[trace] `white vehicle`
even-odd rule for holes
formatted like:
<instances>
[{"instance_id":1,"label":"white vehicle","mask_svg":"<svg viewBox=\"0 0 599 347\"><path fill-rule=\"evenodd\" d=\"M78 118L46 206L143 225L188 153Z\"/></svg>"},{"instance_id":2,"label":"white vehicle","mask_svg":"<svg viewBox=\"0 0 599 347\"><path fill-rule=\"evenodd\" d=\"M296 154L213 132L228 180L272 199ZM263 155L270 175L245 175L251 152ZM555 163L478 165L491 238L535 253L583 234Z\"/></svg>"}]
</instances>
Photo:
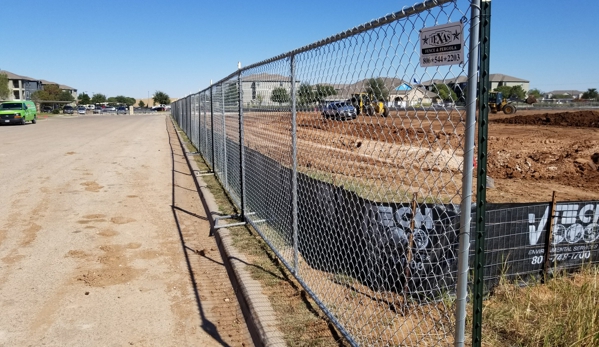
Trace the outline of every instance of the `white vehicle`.
<instances>
[{"instance_id":1,"label":"white vehicle","mask_svg":"<svg viewBox=\"0 0 599 347\"><path fill-rule=\"evenodd\" d=\"M86 108L89 110L93 110L95 109L95 105L93 104L88 104L90 105L86 105Z\"/></svg>"}]
</instances>

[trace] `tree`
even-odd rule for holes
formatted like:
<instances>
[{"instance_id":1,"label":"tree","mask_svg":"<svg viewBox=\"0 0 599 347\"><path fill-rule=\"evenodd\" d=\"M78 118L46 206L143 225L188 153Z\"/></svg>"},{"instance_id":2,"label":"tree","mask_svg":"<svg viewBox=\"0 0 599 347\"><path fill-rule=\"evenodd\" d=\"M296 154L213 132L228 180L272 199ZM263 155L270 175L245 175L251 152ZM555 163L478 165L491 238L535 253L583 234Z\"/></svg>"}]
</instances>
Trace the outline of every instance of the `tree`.
<instances>
[{"instance_id":1,"label":"tree","mask_svg":"<svg viewBox=\"0 0 599 347\"><path fill-rule=\"evenodd\" d=\"M31 99L37 102L40 101L67 101L71 102L75 100L70 92L61 90L58 85L53 84L49 84L44 86L42 90L34 92L31 96Z\"/></svg>"},{"instance_id":2,"label":"tree","mask_svg":"<svg viewBox=\"0 0 599 347\"><path fill-rule=\"evenodd\" d=\"M521 85L516 85L511 88L510 94L509 96L514 98L514 97L518 99L518 100L522 100L526 98L526 92Z\"/></svg>"},{"instance_id":3,"label":"tree","mask_svg":"<svg viewBox=\"0 0 599 347\"><path fill-rule=\"evenodd\" d=\"M496 90L494 91L501 92L505 98L515 98L521 100L525 98L526 97L526 93L520 84L516 86L500 86L494 89Z\"/></svg>"},{"instance_id":4,"label":"tree","mask_svg":"<svg viewBox=\"0 0 599 347\"><path fill-rule=\"evenodd\" d=\"M372 100L384 100L382 101L388 100L389 95L389 91L386 86L383 78L379 77L377 78L370 78L367 83L365 90L366 92Z\"/></svg>"},{"instance_id":5,"label":"tree","mask_svg":"<svg viewBox=\"0 0 599 347\"><path fill-rule=\"evenodd\" d=\"M118 101L117 101L116 97L109 97L106 99L106 103L107 102L109 106L116 106L118 105Z\"/></svg>"},{"instance_id":6,"label":"tree","mask_svg":"<svg viewBox=\"0 0 599 347\"><path fill-rule=\"evenodd\" d=\"M102 103L106 102L107 99L105 95L100 93L96 93L98 94L94 94L91 99L91 103L96 104Z\"/></svg>"},{"instance_id":7,"label":"tree","mask_svg":"<svg viewBox=\"0 0 599 347\"><path fill-rule=\"evenodd\" d=\"M265 97L261 94L257 94L256 98L258 105L262 105L264 98Z\"/></svg>"},{"instance_id":8,"label":"tree","mask_svg":"<svg viewBox=\"0 0 599 347\"><path fill-rule=\"evenodd\" d=\"M297 94L298 98L298 104L301 106L305 106L313 103L317 101L314 89L310 84L306 83L303 83L299 86Z\"/></svg>"},{"instance_id":9,"label":"tree","mask_svg":"<svg viewBox=\"0 0 599 347\"><path fill-rule=\"evenodd\" d=\"M58 97L58 100L61 101L67 101L71 102L75 101L75 99L71 93L67 91L61 91L61 92Z\"/></svg>"},{"instance_id":10,"label":"tree","mask_svg":"<svg viewBox=\"0 0 599 347\"><path fill-rule=\"evenodd\" d=\"M432 90L434 92L438 94L440 98L444 101L450 101L455 102L457 99L457 95L454 90L447 85L445 84L434 84Z\"/></svg>"},{"instance_id":11,"label":"tree","mask_svg":"<svg viewBox=\"0 0 599 347\"><path fill-rule=\"evenodd\" d=\"M332 95L336 95L337 93L333 86L329 85L316 84L316 88L315 97L315 101L319 101L319 102L323 100L327 97Z\"/></svg>"},{"instance_id":12,"label":"tree","mask_svg":"<svg viewBox=\"0 0 599 347\"><path fill-rule=\"evenodd\" d=\"M138 100L134 99L136 98L128 97L125 103L126 103L127 106L133 106L136 102Z\"/></svg>"},{"instance_id":13,"label":"tree","mask_svg":"<svg viewBox=\"0 0 599 347\"><path fill-rule=\"evenodd\" d=\"M10 94L10 89L8 85L9 81L8 76L5 74L0 74L0 100L7 100Z\"/></svg>"},{"instance_id":14,"label":"tree","mask_svg":"<svg viewBox=\"0 0 599 347\"><path fill-rule=\"evenodd\" d=\"M596 99L599 97L599 93L598 93L596 88L590 88L585 92L583 93L581 98L584 99Z\"/></svg>"},{"instance_id":15,"label":"tree","mask_svg":"<svg viewBox=\"0 0 599 347\"><path fill-rule=\"evenodd\" d=\"M144 100L140 100L138 104L139 107L144 108L146 106L144 102L142 101Z\"/></svg>"},{"instance_id":16,"label":"tree","mask_svg":"<svg viewBox=\"0 0 599 347\"><path fill-rule=\"evenodd\" d=\"M158 103L159 104L169 104L171 103L170 98L167 94L161 91L156 91L154 94L152 99L153 99L154 104Z\"/></svg>"},{"instance_id":17,"label":"tree","mask_svg":"<svg viewBox=\"0 0 599 347\"><path fill-rule=\"evenodd\" d=\"M225 91L225 103L229 103L230 104L232 103L237 104L237 103L239 96L238 85L235 81L235 83L229 83Z\"/></svg>"},{"instance_id":18,"label":"tree","mask_svg":"<svg viewBox=\"0 0 599 347\"><path fill-rule=\"evenodd\" d=\"M536 89L530 89L527 94L534 97L538 99L541 98L542 94L545 94L539 90L539 89L534 88Z\"/></svg>"},{"instance_id":19,"label":"tree","mask_svg":"<svg viewBox=\"0 0 599 347\"><path fill-rule=\"evenodd\" d=\"M130 106L134 105L136 103L136 99L120 95L119 96L108 98L107 102L112 103L119 104L123 105Z\"/></svg>"},{"instance_id":20,"label":"tree","mask_svg":"<svg viewBox=\"0 0 599 347\"><path fill-rule=\"evenodd\" d=\"M280 103L278 104L286 103L290 101L290 96L286 89L282 87L278 87L278 88L273 89L271 96L271 101L273 102Z\"/></svg>"},{"instance_id":21,"label":"tree","mask_svg":"<svg viewBox=\"0 0 599 347\"><path fill-rule=\"evenodd\" d=\"M78 95L78 104L85 105L90 104L91 100L91 99L88 94L84 93L82 93Z\"/></svg>"}]
</instances>

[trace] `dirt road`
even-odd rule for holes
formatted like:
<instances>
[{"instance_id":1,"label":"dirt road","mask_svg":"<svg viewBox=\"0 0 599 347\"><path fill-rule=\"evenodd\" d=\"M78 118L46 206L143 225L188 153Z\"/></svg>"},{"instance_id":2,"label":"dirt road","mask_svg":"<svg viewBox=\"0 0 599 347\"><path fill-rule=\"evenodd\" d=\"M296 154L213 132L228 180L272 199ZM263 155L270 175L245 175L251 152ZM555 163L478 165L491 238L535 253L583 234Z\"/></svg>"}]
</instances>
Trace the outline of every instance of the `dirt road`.
<instances>
[{"instance_id":1,"label":"dirt road","mask_svg":"<svg viewBox=\"0 0 599 347\"><path fill-rule=\"evenodd\" d=\"M123 116L80 116L43 119L35 125L0 127L0 182L0 346L252 346L251 341L235 296L213 238L208 237L208 221L170 122L165 115Z\"/></svg>"}]
</instances>

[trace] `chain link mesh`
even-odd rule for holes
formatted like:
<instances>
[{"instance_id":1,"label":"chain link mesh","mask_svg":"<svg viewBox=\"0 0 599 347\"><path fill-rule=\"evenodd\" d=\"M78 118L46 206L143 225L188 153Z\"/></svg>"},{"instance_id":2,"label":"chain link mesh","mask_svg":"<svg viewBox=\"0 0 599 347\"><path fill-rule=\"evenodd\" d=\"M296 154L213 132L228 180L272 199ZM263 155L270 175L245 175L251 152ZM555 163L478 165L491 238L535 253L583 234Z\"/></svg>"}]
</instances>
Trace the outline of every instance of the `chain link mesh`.
<instances>
[{"instance_id":1,"label":"chain link mesh","mask_svg":"<svg viewBox=\"0 0 599 347\"><path fill-rule=\"evenodd\" d=\"M425 68L420 65L420 29L446 23L463 23L465 52L469 52L470 1L429 1L422 6L416 6L368 25L297 51L242 69L208 88L175 103L172 110L173 117L190 137L245 217L351 343L366 346L435 346L452 344L455 325L451 296L455 293L459 231L460 201L471 193L462 191L466 110L465 101L469 78L467 56L461 64Z\"/></svg>"}]
</instances>

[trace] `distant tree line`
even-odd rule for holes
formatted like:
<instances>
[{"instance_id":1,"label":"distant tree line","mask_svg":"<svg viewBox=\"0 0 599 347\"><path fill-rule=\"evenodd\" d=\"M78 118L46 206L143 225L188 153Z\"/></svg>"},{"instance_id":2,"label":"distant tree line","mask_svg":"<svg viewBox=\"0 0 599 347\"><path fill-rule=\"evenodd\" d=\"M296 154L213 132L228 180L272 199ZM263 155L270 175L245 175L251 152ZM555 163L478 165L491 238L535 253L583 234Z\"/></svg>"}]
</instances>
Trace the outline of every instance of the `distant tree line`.
<instances>
[{"instance_id":1,"label":"distant tree line","mask_svg":"<svg viewBox=\"0 0 599 347\"><path fill-rule=\"evenodd\" d=\"M136 104L136 98L119 95L114 97L108 97L101 93L95 93L91 98L85 93L81 93L78 97L78 104L97 104L106 103L111 106L122 105L131 106ZM154 105L158 104L162 104L166 105L171 103L170 98L166 93L160 91L156 91L153 96L153 101ZM140 107L151 106L147 105L141 100L138 105Z\"/></svg>"},{"instance_id":2,"label":"distant tree line","mask_svg":"<svg viewBox=\"0 0 599 347\"><path fill-rule=\"evenodd\" d=\"M78 95L78 104L82 105L93 104L97 104L106 103L111 106L123 105L130 106L134 105L136 102L135 98L123 96L121 95L113 97L107 97L103 94L99 93L94 94L91 98L87 93L82 93Z\"/></svg>"},{"instance_id":3,"label":"distant tree line","mask_svg":"<svg viewBox=\"0 0 599 347\"><path fill-rule=\"evenodd\" d=\"M583 92L580 99L583 100L598 100L599 98L599 93L596 88L590 88L585 92ZM541 91L537 88L529 90L527 94L530 95L534 96L538 98L542 97L542 95L547 93ZM572 98L572 95L564 94L553 94L552 97L554 99L568 99Z\"/></svg>"}]
</instances>

